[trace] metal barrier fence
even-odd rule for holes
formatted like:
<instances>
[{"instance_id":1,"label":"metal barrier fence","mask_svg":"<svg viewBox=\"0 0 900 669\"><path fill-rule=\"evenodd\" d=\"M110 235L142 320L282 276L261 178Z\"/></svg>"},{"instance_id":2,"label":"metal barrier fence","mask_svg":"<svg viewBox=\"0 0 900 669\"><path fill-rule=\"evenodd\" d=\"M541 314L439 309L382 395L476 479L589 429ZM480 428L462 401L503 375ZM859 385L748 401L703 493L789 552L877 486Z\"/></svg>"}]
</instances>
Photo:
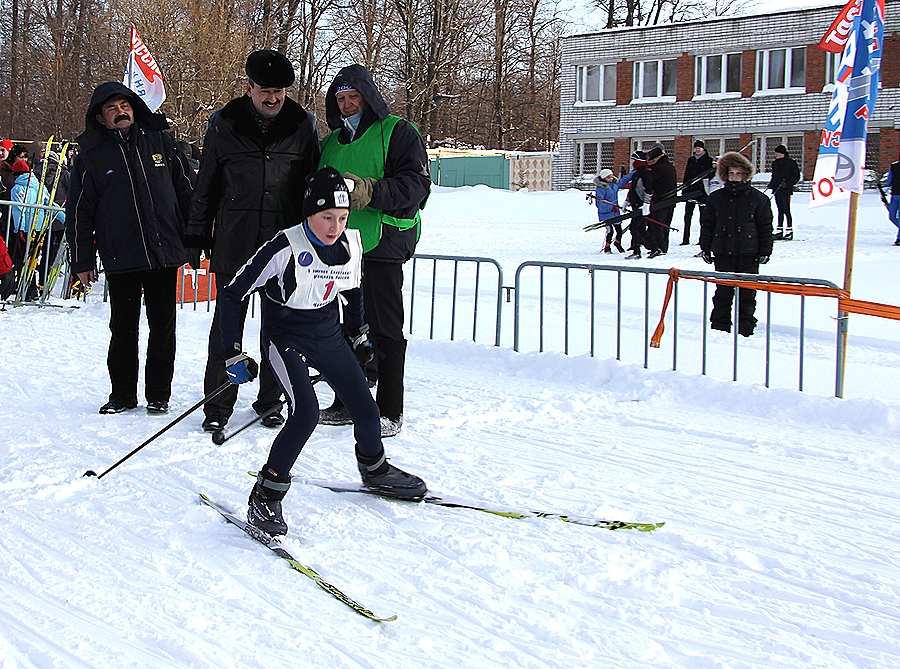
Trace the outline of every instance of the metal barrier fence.
<instances>
[{"instance_id":1,"label":"metal barrier fence","mask_svg":"<svg viewBox=\"0 0 900 669\"><path fill-rule=\"evenodd\" d=\"M660 349L651 348L650 339L660 315L669 272L664 269L617 265L601 265L530 261L517 266L514 287L504 286L502 268L491 258L415 255L407 293L408 333L433 339L457 339L462 331L470 341L510 346L517 351L557 351L567 355L589 355L642 364L645 369L681 371L803 391L811 386L840 397L844 371L841 330L846 320L833 299L757 292L756 317L760 320L754 337L743 338L734 326L730 334L709 331L710 286L706 281L682 281L675 283ZM830 281L761 275L682 271L680 276L790 283L838 288ZM496 268L497 286L479 280L483 265ZM735 324L740 303L740 291L736 289L731 318ZM419 315L422 309L427 310L427 328ZM511 315L502 306L512 301Z\"/></svg>"}]
</instances>

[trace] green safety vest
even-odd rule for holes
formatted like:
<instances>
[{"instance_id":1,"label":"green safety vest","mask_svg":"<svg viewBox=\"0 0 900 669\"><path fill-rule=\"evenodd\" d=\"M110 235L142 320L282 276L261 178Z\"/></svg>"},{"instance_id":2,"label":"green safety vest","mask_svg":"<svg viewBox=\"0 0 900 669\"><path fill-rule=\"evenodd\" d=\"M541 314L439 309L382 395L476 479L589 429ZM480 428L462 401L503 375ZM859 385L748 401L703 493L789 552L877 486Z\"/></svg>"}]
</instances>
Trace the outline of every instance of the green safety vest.
<instances>
[{"instance_id":1,"label":"green safety vest","mask_svg":"<svg viewBox=\"0 0 900 669\"><path fill-rule=\"evenodd\" d=\"M335 130L324 139L319 167L332 166L340 173L349 172L363 178L373 177L379 179L384 178L384 167L392 132L401 118L394 115L389 116L374 123L357 139L348 144L340 144L338 140L341 129ZM382 225L391 225L403 231L420 225L421 221L419 212L412 218L399 218L388 215L380 210L367 206L363 210L350 211L348 227L359 230L364 252L369 252L377 246L381 238Z\"/></svg>"}]
</instances>

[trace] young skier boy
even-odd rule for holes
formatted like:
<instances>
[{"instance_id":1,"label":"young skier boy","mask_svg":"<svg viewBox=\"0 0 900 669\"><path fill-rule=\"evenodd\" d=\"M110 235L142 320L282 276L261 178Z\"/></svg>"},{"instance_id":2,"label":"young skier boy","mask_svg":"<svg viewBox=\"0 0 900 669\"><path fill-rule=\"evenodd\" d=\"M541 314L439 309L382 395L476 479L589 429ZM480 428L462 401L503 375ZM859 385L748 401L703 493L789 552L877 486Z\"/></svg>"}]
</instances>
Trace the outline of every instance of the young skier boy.
<instances>
[{"instance_id":1,"label":"young skier boy","mask_svg":"<svg viewBox=\"0 0 900 669\"><path fill-rule=\"evenodd\" d=\"M387 463L382 443L379 410L371 395L360 364L371 360L374 349L368 340L360 287L362 272L362 247L358 231L346 229L350 204L349 191L341 174L329 166L308 175L301 212L305 222L283 231L261 247L219 296L223 348L231 354L226 361L227 377L237 385L254 379L258 365L241 350L240 303L258 290L266 302L261 325L264 349L287 399L289 416L273 443L266 462L249 497L248 522L269 534L286 534L287 528L282 515L281 503L291 485L290 470L319 420L319 405L307 370L310 365L320 372L341 399L353 419L358 466L364 485L385 495L414 500L421 499L427 491L424 481ZM342 331L338 294L347 300L342 314L349 335L346 339Z\"/></svg>"}]
</instances>

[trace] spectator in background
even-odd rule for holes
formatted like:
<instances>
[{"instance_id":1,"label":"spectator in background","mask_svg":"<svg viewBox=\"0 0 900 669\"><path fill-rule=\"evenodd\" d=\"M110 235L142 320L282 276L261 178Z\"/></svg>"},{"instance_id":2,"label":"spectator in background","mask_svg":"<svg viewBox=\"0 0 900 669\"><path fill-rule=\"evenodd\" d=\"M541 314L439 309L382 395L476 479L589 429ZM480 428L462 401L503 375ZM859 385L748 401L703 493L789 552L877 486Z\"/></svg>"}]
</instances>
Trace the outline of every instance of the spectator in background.
<instances>
[{"instance_id":1,"label":"spectator in background","mask_svg":"<svg viewBox=\"0 0 900 669\"><path fill-rule=\"evenodd\" d=\"M306 177L317 168L320 150L316 117L286 95L286 91L295 81L294 65L282 54L269 49L250 53L244 66L247 77L245 94L232 100L210 117L204 140L197 183L185 242L190 248L212 249L210 270L215 276L216 290L222 290L261 246L282 231L302 222L300 211ZM262 350L258 395L253 407L267 428L281 427L285 420L278 408L281 404L281 391L267 357ZM222 348L220 328L220 307L217 301L208 341L208 356L204 379L204 395L209 395L227 381L225 365L226 351ZM223 428L233 413L238 394L235 387L205 402L203 428L214 433ZM249 302L241 305L240 322L243 328ZM262 301L263 319L268 305Z\"/></svg>"},{"instance_id":2,"label":"spectator in background","mask_svg":"<svg viewBox=\"0 0 900 669\"><path fill-rule=\"evenodd\" d=\"M693 152L686 164L682 182L684 186L683 196L690 198L685 204L683 238L681 245L689 245L692 219L696 204L705 204L707 196L706 183L712 175L713 167L713 161L706 150L704 142L700 140L695 140L693 148Z\"/></svg>"},{"instance_id":3,"label":"spectator in background","mask_svg":"<svg viewBox=\"0 0 900 669\"><path fill-rule=\"evenodd\" d=\"M897 237L894 243L895 246L900 246L900 159L890 165L885 184L885 188L890 189L891 196L888 207L889 220L898 228Z\"/></svg>"},{"instance_id":4,"label":"spectator in background","mask_svg":"<svg viewBox=\"0 0 900 669\"><path fill-rule=\"evenodd\" d=\"M598 215L599 223L618 216L621 211L618 203L619 190L624 187L630 182L634 172L632 172L618 180L610 169L604 169L594 178L595 191L593 196ZM613 237L615 233L615 247L621 253L625 253L621 243L623 233L621 223L609 224L606 233L606 240L603 253L612 254L611 246L613 242Z\"/></svg>"},{"instance_id":5,"label":"spectator in background","mask_svg":"<svg viewBox=\"0 0 900 669\"><path fill-rule=\"evenodd\" d=\"M86 287L97 279L95 254L98 250L104 266L110 302L110 343L106 360L112 388L107 402L98 409L100 414L114 414L136 408L139 365L139 325L143 301L149 328L144 379L148 413L167 414L172 387L176 346L176 279L178 268L189 260L183 241L195 177L169 131L165 115L152 113L140 96L118 82L106 82L94 89L85 118L85 130L77 139L80 149L73 168L67 209L67 229L72 271Z\"/></svg>"},{"instance_id":6,"label":"spectator in background","mask_svg":"<svg viewBox=\"0 0 900 669\"><path fill-rule=\"evenodd\" d=\"M772 163L771 179L768 185L768 189L772 190L778 213L777 228L774 234L774 240L793 240L792 219L790 205L793 188L800 180L801 176L798 164L789 156L785 145L779 145L774 149L775 159Z\"/></svg>"},{"instance_id":7,"label":"spectator in background","mask_svg":"<svg viewBox=\"0 0 900 669\"><path fill-rule=\"evenodd\" d=\"M664 201L675 197L677 186L677 173L661 143L656 143L648 153L647 165L650 169L653 186L653 198L650 205L658 205ZM649 236L652 241L651 248L648 258L654 258L667 253L669 245L669 235L674 212L675 202L668 206L656 208L648 218L648 226Z\"/></svg>"},{"instance_id":8,"label":"spectator in background","mask_svg":"<svg viewBox=\"0 0 900 669\"><path fill-rule=\"evenodd\" d=\"M340 70L328 90L325 101L327 122L332 132L323 139L320 167L331 166L353 181L348 227L360 231L364 253L364 271L362 281L366 314L376 352L375 365L366 371L371 381L377 379L376 401L381 415L382 437L395 436L401 430L404 407L404 379L407 342L403 333L404 315L402 294L403 264L412 257L421 231L420 211L429 196L431 184L427 151L417 127L408 121L390 113L388 105L365 66L354 64ZM349 424L352 418L336 396L335 402L321 413L322 424Z\"/></svg>"},{"instance_id":9,"label":"spectator in background","mask_svg":"<svg viewBox=\"0 0 900 669\"><path fill-rule=\"evenodd\" d=\"M631 156L634 171L630 182L626 200L633 212L639 212L631 220L629 227L631 234L631 254L625 257L626 260L642 258L641 247L645 240L647 223L644 216L649 213L650 201L653 194L653 186L650 172L646 165L647 155L644 151L634 151Z\"/></svg>"},{"instance_id":10,"label":"spectator in background","mask_svg":"<svg viewBox=\"0 0 900 669\"><path fill-rule=\"evenodd\" d=\"M703 261L715 264L716 271L750 274L758 274L760 265L768 262L773 249L772 216L769 198L749 184L754 171L749 160L738 152L728 152L719 159L716 172L726 185L709 195L706 206L701 210L701 250ZM735 288L719 284L716 289L710 319L711 329L732 332L732 306ZM756 290L739 288L738 333L747 338L754 333L757 321L755 317Z\"/></svg>"}]
</instances>

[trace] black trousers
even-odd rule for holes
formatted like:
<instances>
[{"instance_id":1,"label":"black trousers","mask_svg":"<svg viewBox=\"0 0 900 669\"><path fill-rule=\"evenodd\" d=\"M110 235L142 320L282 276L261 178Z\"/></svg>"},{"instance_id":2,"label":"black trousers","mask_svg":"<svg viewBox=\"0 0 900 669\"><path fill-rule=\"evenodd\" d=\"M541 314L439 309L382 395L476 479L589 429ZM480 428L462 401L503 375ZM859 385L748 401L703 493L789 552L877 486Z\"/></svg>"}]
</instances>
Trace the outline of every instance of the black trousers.
<instances>
[{"instance_id":1,"label":"black trousers","mask_svg":"<svg viewBox=\"0 0 900 669\"><path fill-rule=\"evenodd\" d=\"M684 195L692 196L693 200L685 201L683 232L683 244L688 245L690 242L690 232L693 215L698 202L702 204L705 203L706 197L705 193L687 193Z\"/></svg>"},{"instance_id":2,"label":"black trousers","mask_svg":"<svg viewBox=\"0 0 900 669\"><path fill-rule=\"evenodd\" d=\"M225 368L226 353L222 346L220 324L220 316L217 301L210 330L208 346L208 357L204 379L204 396L209 395L228 380ZM281 402L281 391L266 355L265 348L261 345L261 352L258 396L252 407L260 415ZM238 385L230 387L205 404L204 411L206 416L218 416L227 419L232 415L238 394ZM215 277L217 291L227 286L234 276L217 273ZM246 300L241 303L240 316L240 326L243 330L250 301ZM266 299L260 300L261 318L263 318Z\"/></svg>"},{"instance_id":3,"label":"black trousers","mask_svg":"<svg viewBox=\"0 0 900 669\"><path fill-rule=\"evenodd\" d=\"M111 385L110 400L137 404L139 327L142 294L149 328L146 363L144 372L145 396L148 401L168 402L170 398L176 347L175 329L176 317L176 280L177 268L161 268L144 271L106 275L109 296L111 336L107 359Z\"/></svg>"},{"instance_id":4,"label":"black trousers","mask_svg":"<svg viewBox=\"0 0 900 669\"><path fill-rule=\"evenodd\" d=\"M784 222L786 222L785 229L792 230L792 218L790 206L791 197L791 193L778 190L775 194L774 198L776 205L778 214L777 219L777 228L781 230Z\"/></svg>"},{"instance_id":5,"label":"black trousers","mask_svg":"<svg viewBox=\"0 0 900 669\"><path fill-rule=\"evenodd\" d=\"M732 305L734 298L735 288L731 286L717 285L712 301L713 307L710 317L710 321L713 328L730 332L732 324ZM745 288L739 288L738 323L738 330L741 335L749 336L753 334L757 323L755 316L756 298L756 291ZM752 274L759 274L759 265L757 256L747 255L715 256L715 268L717 272L728 272Z\"/></svg>"},{"instance_id":6,"label":"black trousers","mask_svg":"<svg viewBox=\"0 0 900 669\"><path fill-rule=\"evenodd\" d=\"M374 459L383 453L378 407L370 394L363 371L347 343L340 335L320 342L306 342L302 350L291 342L267 342L267 356L287 399L288 415L286 422L273 442L266 465L280 474L288 474L318 422L319 406L308 371L310 365L319 371L345 405L353 421L357 453L367 458Z\"/></svg>"},{"instance_id":7,"label":"black trousers","mask_svg":"<svg viewBox=\"0 0 900 669\"><path fill-rule=\"evenodd\" d=\"M670 228L674 213L674 207L669 207L651 212L651 217L655 221L647 221L649 236L653 241L652 245L648 245L648 248L657 249L664 253L668 253Z\"/></svg>"},{"instance_id":8,"label":"black trousers","mask_svg":"<svg viewBox=\"0 0 900 669\"><path fill-rule=\"evenodd\" d=\"M364 259L362 286L366 321L370 328L369 337L375 348L375 359L366 367L365 374L370 381L377 382L376 401L380 415L396 421L402 416L404 408L404 391L405 363L407 344L403 330L405 320L402 297L403 267L400 263L381 262ZM332 407L338 408L343 405L337 392Z\"/></svg>"},{"instance_id":9,"label":"black trousers","mask_svg":"<svg viewBox=\"0 0 900 669\"><path fill-rule=\"evenodd\" d=\"M401 263L379 262L366 259L364 263L363 286L365 311L376 352L377 383L376 400L381 416L398 421L404 410L404 385L407 342L403 330L405 320L402 295L403 277L403 267Z\"/></svg>"},{"instance_id":10,"label":"black trousers","mask_svg":"<svg viewBox=\"0 0 900 669\"><path fill-rule=\"evenodd\" d=\"M640 253L642 244L644 244L646 235L646 228L647 224L646 220L641 214L632 218L629 227L631 234L631 245L629 248L634 252Z\"/></svg>"}]
</instances>

